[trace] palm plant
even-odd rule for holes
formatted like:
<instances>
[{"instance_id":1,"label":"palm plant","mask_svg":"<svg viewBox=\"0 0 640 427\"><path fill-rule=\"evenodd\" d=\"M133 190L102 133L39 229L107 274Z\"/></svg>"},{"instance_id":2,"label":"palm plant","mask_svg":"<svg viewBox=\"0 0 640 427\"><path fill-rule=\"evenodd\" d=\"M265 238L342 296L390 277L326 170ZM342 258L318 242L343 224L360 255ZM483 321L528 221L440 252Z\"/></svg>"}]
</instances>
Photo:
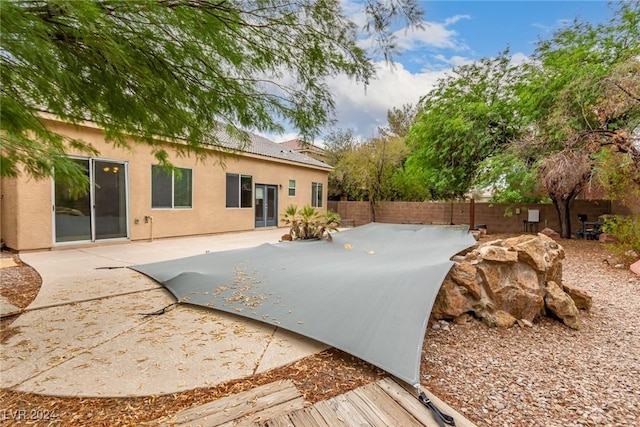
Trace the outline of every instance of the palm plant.
<instances>
[{"instance_id":1,"label":"palm plant","mask_svg":"<svg viewBox=\"0 0 640 427\"><path fill-rule=\"evenodd\" d=\"M299 237L304 240L314 238L322 238L318 234L318 230L321 225L320 217L318 211L313 207L306 205L298 212L299 218L300 233Z\"/></svg>"},{"instance_id":2,"label":"palm plant","mask_svg":"<svg viewBox=\"0 0 640 427\"><path fill-rule=\"evenodd\" d=\"M317 209L311 206L307 205L300 209L294 205L288 205L282 216L282 222L290 228L289 233L292 239L306 240L315 238L320 239L325 238L325 232L330 239L329 231L337 231L337 227L340 222L340 216L336 213L332 211L327 212L324 216L321 216Z\"/></svg>"},{"instance_id":3,"label":"palm plant","mask_svg":"<svg viewBox=\"0 0 640 427\"><path fill-rule=\"evenodd\" d=\"M290 227L289 234L292 239L300 234L299 228L298 215L298 209L296 205L289 204L285 210L282 216L282 222L286 225Z\"/></svg>"}]
</instances>

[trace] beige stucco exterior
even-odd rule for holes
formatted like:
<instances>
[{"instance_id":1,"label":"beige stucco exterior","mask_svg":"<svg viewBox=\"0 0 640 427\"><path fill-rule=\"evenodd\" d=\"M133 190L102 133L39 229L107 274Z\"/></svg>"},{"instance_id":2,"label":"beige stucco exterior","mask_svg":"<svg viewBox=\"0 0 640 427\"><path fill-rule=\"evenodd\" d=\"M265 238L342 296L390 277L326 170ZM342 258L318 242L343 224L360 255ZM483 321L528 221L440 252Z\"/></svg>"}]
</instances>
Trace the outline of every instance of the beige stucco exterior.
<instances>
[{"instance_id":1,"label":"beige stucco exterior","mask_svg":"<svg viewBox=\"0 0 640 427\"><path fill-rule=\"evenodd\" d=\"M312 182L322 183L324 187L322 207L318 210L326 211L326 191L329 168L305 164L253 154L228 155L224 159L224 167L220 163L220 153L212 150L211 155L203 161L191 156L179 157L172 153L170 160L176 167L193 169L192 199L193 207L181 209L151 209L151 166L158 163L149 146L132 144L132 151L105 143L103 131L90 124L77 126L55 121L46 121L52 130L69 137L82 139L94 145L101 152L96 158L128 162L128 239L132 241L248 230L255 229L255 210L251 208L225 208L226 172L253 176L253 184L277 185L278 225L282 226L280 219L282 213L289 204L303 206L311 203ZM23 174L18 178L3 178L1 183L2 199L0 223L2 238L6 246L19 251L49 249L70 244L56 244L54 234L54 186L52 178L36 180ZM296 196L289 196L288 191L289 180L296 180ZM145 221L145 217L151 217L151 221ZM92 245L97 242L84 242Z\"/></svg>"}]
</instances>

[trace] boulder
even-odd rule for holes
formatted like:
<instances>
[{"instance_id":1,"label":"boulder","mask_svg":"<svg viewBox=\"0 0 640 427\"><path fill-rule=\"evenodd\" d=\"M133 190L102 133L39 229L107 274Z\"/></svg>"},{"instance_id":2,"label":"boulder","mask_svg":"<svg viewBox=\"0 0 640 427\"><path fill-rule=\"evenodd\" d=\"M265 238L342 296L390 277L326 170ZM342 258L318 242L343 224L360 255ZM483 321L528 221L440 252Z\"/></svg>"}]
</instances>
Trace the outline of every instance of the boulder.
<instances>
[{"instance_id":1,"label":"boulder","mask_svg":"<svg viewBox=\"0 0 640 427\"><path fill-rule=\"evenodd\" d=\"M445 279L435 300L432 310L432 317L439 320L442 319L453 319L467 312L472 310L472 308L469 304L467 299L462 294L459 287L450 279Z\"/></svg>"},{"instance_id":2,"label":"boulder","mask_svg":"<svg viewBox=\"0 0 640 427\"><path fill-rule=\"evenodd\" d=\"M581 329L581 321L580 314L572 298L568 294L563 291L559 285L552 281L551 281L546 284L547 293L545 296L545 304L552 314L562 320L564 324L574 329Z\"/></svg>"},{"instance_id":3,"label":"boulder","mask_svg":"<svg viewBox=\"0 0 640 427\"><path fill-rule=\"evenodd\" d=\"M561 239L561 237L559 233L552 229L547 227L548 228L545 228L539 233L551 238L556 241Z\"/></svg>"},{"instance_id":4,"label":"boulder","mask_svg":"<svg viewBox=\"0 0 640 427\"><path fill-rule=\"evenodd\" d=\"M592 297L583 290L571 284L564 282L562 286L563 291L571 297L575 304L578 309L590 310L592 303Z\"/></svg>"},{"instance_id":5,"label":"boulder","mask_svg":"<svg viewBox=\"0 0 640 427\"><path fill-rule=\"evenodd\" d=\"M536 236L524 235L507 239L500 239L480 244L465 254L453 257L454 265L444 282L435 301L431 316L435 320L452 320L466 322L466 315L473 315L492 327L510 327L516 324L529 326L539 317L550 313L570 327L580 328L580 314L578 309L590 309L592 302L591 297L584 291L570 284L562 285L562 262L564 258L564 249L555 241L543 233Z\"/></svg>"},{"instance_id":6,"label":"boulder","mask_svg":"<svg viewBox=\"0 0 640 427\"><path fill-rule=\"evenodd\" d=\"M513 326L516 322L516 318L507 312L500 310L498 310L493 313L487 313L486 317L482 319L486 324L492 327L505 328L509 328Z\"/></svg>"}]
</instances>

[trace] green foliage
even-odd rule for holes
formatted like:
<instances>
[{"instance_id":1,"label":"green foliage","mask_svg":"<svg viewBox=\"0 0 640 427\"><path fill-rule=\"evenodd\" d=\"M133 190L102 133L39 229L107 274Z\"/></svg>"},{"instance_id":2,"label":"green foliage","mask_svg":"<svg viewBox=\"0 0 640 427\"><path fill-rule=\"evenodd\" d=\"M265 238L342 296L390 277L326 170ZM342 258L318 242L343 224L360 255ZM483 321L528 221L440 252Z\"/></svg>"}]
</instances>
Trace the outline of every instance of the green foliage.
<instances>
[{"instance_id":1,"label":"green foliage","mask_svg":"<svg viewBox=\"0 0 640 427\"><path fill-rule=\"evenodd\" d=\"M416 200L427 197L442 199L465 196L472 189L493 189L495 202L518 203L536 201L543 197L552 200L558 209L563 237L570 233L569 207L572 201L591 180L596 171L613 197L631 193L640 188L640 151L634 134L640 125L640 2L622 2L615 5L614 16L609 22L595 26L577 21L554 34L550 39L540 41L532 62L518 66L512 65L507 51L492 59L456 69L456 74L440 81L437 87L423 98L417 121L409 133L410 157L395 178L405 197ZM609 147L607 153L602 154L602 147Z\"/></svg>"},{"instance_id":2,"label":"green foliage","mask_svg":"<svg viewBox=\"0 0 640 427\"><path fill-rule=\"evenodd\" d=\"M402 166L409 152L404 139L398 136L392 136L403 129L399 122L395 122L388 127L380 130L381 135L364 142L358 141L354 136L352 130L338 130L328 135L325 144L329 162L334 168L329 176L329 199L339 199L345 197L350 200L367 200L374 203L381 200L393 200L400 197L400 193L394 183L394 175ZM398 116L404 114L399 110L394 110L394 114Z\"/></svg>"},{"instance_id":3,"label":"green foliage","mask_svg":"<svg viewBox=\"0 0 640 427\"><path fill-rule=\"evenodd\" d=\"M328 180L328 199L338 199L345 197L352 199L359 199L361 186L355 173L353 172L356 168L358 160L354 154L361 143L354 135L352 129L338 129L329 133L325 139L325 152L327 156L327 163L334 167L329 175Z\"/></svg>"},{"instance_id":4,"label":"green foliage","mask_svg":"<svg viewBox=\"0 0 640 427\"><path fill-rule=\"evenodd\" d=\"M50 175L53 169L65 172L56 179L67 179L70 186L85 182L64 155L70 150L96 156L96 149L83 141L65 140L52 129L44 127L40 112L45 111L71 123L89 119L105 130L108 142L127 148L131 136L135 143L149 144L161 164L168 165L168 152L158 139L174 142L179 154L207 155L202 144L218 144L222 130L241 143L248 140L244 129L278 133L287 121L305 136L315 135L330 117L335 104L324 81L340 73L364 84L374 75L374 68L366 52L358 46L358 27L345 17L339 0L312 1L256 0L237 2L210 0L156 1L67 0L33 1L5 0L0 3L1 26L0 73L2 80L0 123L2 176L17 176L23 168L28 175L40 178ZM370 23L369 29L387 58L394 51L391 22L397 16L414 26L419 25L422 15L415 0L367 0L363 6Z\"/></svg>"},{"instance_id":5,"label":"green foliage","mask_svg":"<svg viewBox=\"0 0 640 427\"><path fill-rule=\"evenodd\" d=\"M476 63L457 68L452 75L440 81L436 88L421 100L421 108L417 119L408 136L408 143L412 150L410 167L405 168L405 182L422 182L424 189L418 193L429 193L432 198L443 199L464 196L472 187L482 161L496 153L518 135L520 127L519 115L514 114L516 102L514 80L519 77L519 70L511 64L508 49L494 59L484 59Z\"/></svg>"},{"instance_id":6,"label":"green foliage","mask_svg":"<svg viewBox=\"0 0 640 427\"><path fill-rule=\"evenodd\" d=\"M289 235L293 239L302 240L330 238L330 232L336 231L341 219L338 213L331 211L327 211L325 215L321 215L316 208L306 205L300 209L294 205L288 205L282 216L282 220L284 224L290 227Z\"/></svg>"},{"instance_id":7,"label":"green foliage","mask_svg":"<svg viewBox=\"0 0 640 427\"><path fill-rule=\"evenodd\" d=\"M606 219L604 227L605 232L613 235L617 239L616 243L607 244L608 247L619 257L627 262L635 262L640 256L640 216L629 217L616 215Z\"/></svg>"},{"instance_id":8,"label":"green foliage","mask_svg":"<svg viewBox=\"0 0 640 427\"><path fill-rule=\"evenodd\" d=\"M475 185L479 188L491 190L492 195L490 201L496 203L535 203L543 201L546 198L544 192L540 190L538 183L537 169L534 165L526 163L526 160L516 156L508 150L506 150L486 158L481 164L480 171Z\"/></svg>"},{"instance_id":9,"label":"green foliage","mask_svg":"<svg viewBox=\"0 0 640 427\"><path fill-rule=\"evenodd\" d=\"M411 104L405 104L400 108L394 107L387 112L387 117L388 125L378 129L381 136L386 137L396 137L405 138L408 134L412 125L415 121L417 113L417 107Z\"/></svg>"},{"instance_id":10,"label":"green foliage","mask_svg":"<svg viewBox=\"0 0 640 427\"><path fill-rule=\"evenodd\" d=\"M637 160L629 153L622 153L612 150L608 147L604 147L596 156L596 165L594 173L597 179L597 183L602 187L610 199L617 200L624 204L628 204L630 201L640 199L640 165Z\"/></svg>"}]
</instances>

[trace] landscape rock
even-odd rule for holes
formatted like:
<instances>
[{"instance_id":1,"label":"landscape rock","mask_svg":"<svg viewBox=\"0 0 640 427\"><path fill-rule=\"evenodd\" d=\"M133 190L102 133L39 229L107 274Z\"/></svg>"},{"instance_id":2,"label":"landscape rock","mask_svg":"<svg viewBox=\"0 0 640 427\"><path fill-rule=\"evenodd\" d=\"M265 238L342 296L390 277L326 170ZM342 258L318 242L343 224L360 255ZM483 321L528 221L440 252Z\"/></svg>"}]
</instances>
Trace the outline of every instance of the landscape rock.
<instances>
[{"instance_id":1,"label":"landscape rock","mask_svg":"<svg viewBox=\"0 0 640 427\"><path fill-rule=\"evenodd\" d=\"M539 233L551 238L556 241L561 239L561 237L559 233L552 229L547 227L548 228L545 228Z\"/></svg>"},{"instance_id":2,"label":"landscape rock","mask_svg":"<svg viewBox=\"0 0 640 427\"><path fill-rule=\"evenodd\" d=\"M532 325L536 319L549 313L564 322L567 326L578 329L580 325L580 309L588 310L592 304L592 299L586 292L570 284L562 285L562 264L564 257L564 250L553 238L541 233L535 236L523 235L507 239L499 239L479 244L471 251L453 258L455 264L443 284L435 300L431 315L434 320L453 320L457 323L464 324L469 320L465 315L472 315L480 319L489 326L507 328L517 323L522 327Z\"/></svg>"},{"instance_id":3,"label":"landscape rock","mask_svg":"<svg viewBox=\"0 0 640 427\"><path fill-rule=\"evenodd\" d=\"M577 330L581 329L581 321L580 314L572 298L566 293L562 289L557 283L551 281L546 284L547 293L545 296L545 303L547 308L557 317L562 320L565 325Z\"/></svg>"},{"instance_id":4,"label":"landscape rock","mask_svg":"<svg viewBox=\"0 0 640 427\"><path fill-rule=\"evenodd\" d=\"M569 295L573 300L575 304L578 309L589 310L592 305L592 297L583 290L571 284L564 282L562 286L563 291Z\"/></svg>"},{"instance_id":5,"label":"landscape rock","mask_svg":"<svg viewBox=\"0 0 640 427\"><path fill-rule=\"evenodd\" d=\"M462 295L460 288L450 279L445 279L437 296L432 309L432 316L436 319L453 319L473 309L470 306L466 297Z\"/></svg>"},{"instance_id":6,"label":"landscape rock","mask_svg":"<svg viewBox=\"0 0 640 427\"><path fill-rule=\"evenodd\" d=\"M634 263L630 265L630 270L637 275L640 275L640 260L639 260Z\"/></svg>"},{"instance_id":7,"label":"landscape rock","mask_svg":"<svg viewBox=\"0 0 640 427\"><path fill-rule=\"evenodd\" d=\"M522 328L529 327L529 328L533 327L533 323L527 320L523 319L517 319L517 324Z\"/></svg>"},{"instance_id":8,"label":"landscape rock","mask_svg":"<svg viewBox=\"0 0 640 427\"><path fill-rule=\"evenodd\" d=\"M599 242L602 243L617 243L617 239L613 235L606 233L601 233L598 238Z\"/></svg>"}]
</instances>

